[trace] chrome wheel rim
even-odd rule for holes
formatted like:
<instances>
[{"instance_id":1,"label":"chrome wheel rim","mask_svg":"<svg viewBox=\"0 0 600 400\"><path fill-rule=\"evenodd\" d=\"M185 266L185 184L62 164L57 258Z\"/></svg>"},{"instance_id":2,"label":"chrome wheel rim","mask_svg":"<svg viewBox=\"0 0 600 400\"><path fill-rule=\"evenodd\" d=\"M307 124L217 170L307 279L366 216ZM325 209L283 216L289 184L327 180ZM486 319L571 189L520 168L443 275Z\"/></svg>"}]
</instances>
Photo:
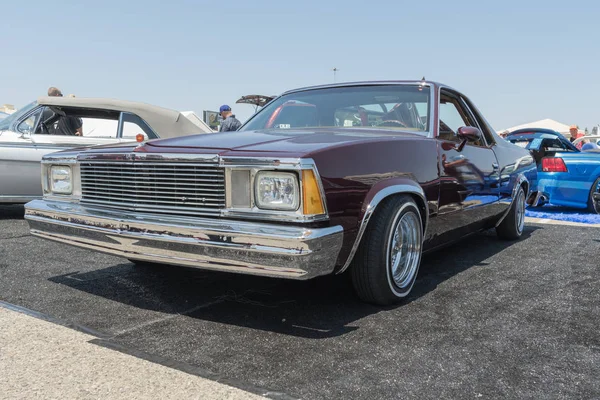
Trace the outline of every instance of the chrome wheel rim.
<instances>
[{"instance_id":1,"label":"chrome wheel rim","mask_svg":"<svg viewBox=\"0 0 600 400\"><path fill-rule=\"evenodd\" d=\"M396 222L391 232L388 248L388 264L392 278L396 286L401 289L405 289L411 285L418 269L421 253L421 221L419 217L416 213L409 211L400 217Z\"/></svg>"},{"instance_id":2,"label":"chrome wheel rim","mask_svg":"<svg viewBox=\"0 0 600 400\"><path fill-rule=\"evenodd\" d=\"M517 199L516 208L517 228L519 233L523 233L522 232L524 228L525 216L525 195L522 189L519 192Z\"/></svg>"}]
</instances>

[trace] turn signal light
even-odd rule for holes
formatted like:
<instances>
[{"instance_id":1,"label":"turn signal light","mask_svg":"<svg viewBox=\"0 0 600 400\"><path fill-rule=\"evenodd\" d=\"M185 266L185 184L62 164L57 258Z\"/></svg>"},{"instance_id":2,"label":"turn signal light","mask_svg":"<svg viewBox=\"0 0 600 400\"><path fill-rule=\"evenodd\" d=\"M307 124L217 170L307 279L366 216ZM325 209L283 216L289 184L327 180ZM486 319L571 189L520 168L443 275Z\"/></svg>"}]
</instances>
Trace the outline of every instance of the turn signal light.
<instances>
[{"instance_id":1,"label":"turn signal light","mask_svg":"<svg viewBox=\"0 0 600 400\"><path fill-rule=\"evenodd\" d=\"M542 159L542 172L567 172L567 168L562 158L554 157L546 157Z\"/></svg>"},{"instance_id":2,"label":"turn signal light","mask_svg":"<svg viewBox=\"0 0 600 400\"><path fill-rule=\"evenodd\" d=\"M303 170L302 175L303 193L302 191L303 201L303 211L304 215L319 215L325 213L324 208L323 200L321 197L321 193L314 171L310 170Z\"/></svg>"},{"instance_id":3,"label":"turn signal light","mask_svg":"<svg viewBox=\"0 0 600 400\"><path fill-rule=\"evenodd\" d=\"M136 141L139 142L143 142L145 137L144 136L144 135L140 133L136 135Z\"/></svg>"}]
</instances>

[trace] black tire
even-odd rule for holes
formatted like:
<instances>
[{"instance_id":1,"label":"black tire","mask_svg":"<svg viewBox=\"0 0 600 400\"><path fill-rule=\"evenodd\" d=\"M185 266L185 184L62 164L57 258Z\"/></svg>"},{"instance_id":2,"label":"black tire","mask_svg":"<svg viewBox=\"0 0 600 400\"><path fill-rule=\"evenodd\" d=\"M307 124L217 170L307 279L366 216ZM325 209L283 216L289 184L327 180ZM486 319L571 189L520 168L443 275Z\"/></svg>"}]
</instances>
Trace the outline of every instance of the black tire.
<instances>
[{"instance_id":1,"label":"black tire","mask_svg":"<svg viewBox=\"0 0 600 400\"><path fill-rule=\"evenodd\" d=\"M593 184L590 190L590 192L588 198L588 211L592 213L599 214L600 214L600 204L596 205L596 203L593 198L594 193L600 192L600 178L597 178Z\"/></svg>"},{"instance_id":2,"label":"black tire","mask_svg":"<svg viewBox=\"0 0 600 400\"><path fill-rule=\"evenodd\" d=\"M523 186L521 185L518 190L510 210L502 222L496 227L496 231L499 238L506 240L515 240L521 237L524 229L524 225L526 201L526 195Z\"/></svg>"},{"instance_id":3,"label":"black tire","mask_svg":"<svg viewBox=\"0 0 600 400\"><path fill-rule=\"evenodd\" d=\"M384 200L377 208L369 222L351 266L351 276L354 288L360 299L366 302L381 305L389 305L399 302L410 293L417 276L422 254L423 228L420 210L412 197L408 195L399 195ZM391 246L399 236L393 234L401 224L407 228L403 232L401 244L413 242L414 246L408 246L414 251L406 251L408 247L395 254L405 255L407 267L394 277L391 264L394 260ZM400 257L398 265L403 264L404 257ZM402 285L397 285L399 279Z\"/></svg>"}]
</instances>

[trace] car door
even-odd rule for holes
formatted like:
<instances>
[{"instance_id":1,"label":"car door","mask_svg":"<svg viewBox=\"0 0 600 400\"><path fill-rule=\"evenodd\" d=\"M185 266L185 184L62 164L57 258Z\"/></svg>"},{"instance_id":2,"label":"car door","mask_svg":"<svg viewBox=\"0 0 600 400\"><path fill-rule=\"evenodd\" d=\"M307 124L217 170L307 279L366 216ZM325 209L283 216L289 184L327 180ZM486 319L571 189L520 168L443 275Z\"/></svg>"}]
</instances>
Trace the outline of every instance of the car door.
<instances>
[{"instance_id":1,"label":"car door","mask_svg":"<svg viewBox=\"0 0 600 400\"><path fill-rule=\"evenodd\" d=\"M0 202L25 202L42 195L40 172L41 174L40 160L48 151L37 146L32 138L39 121L43 107L35 107L20 117L11 125L10 130L4 131L0 137Z\"/></svg>"},{"instance_id":2,"label":"car door","mask_svg":"<svg viewBox=\"0 0 600 400\"><path fill-rule=\"evenodd\" d=\"M438 106L439 128L437 137L439 156L440 182L440 192L438 216L446 222L446 233L451 233L456 236L456 230L462 230L467 233L497 213L496 205L499 200L498 189L500 182L498 161L492 148L488 146L484 135L478 142L471 142L461 147L462 140L457 136L458 129L463 126L475 127L481 130L471 111L458 94L448 90L441 89Z\"/></svg>"}]
</instances>

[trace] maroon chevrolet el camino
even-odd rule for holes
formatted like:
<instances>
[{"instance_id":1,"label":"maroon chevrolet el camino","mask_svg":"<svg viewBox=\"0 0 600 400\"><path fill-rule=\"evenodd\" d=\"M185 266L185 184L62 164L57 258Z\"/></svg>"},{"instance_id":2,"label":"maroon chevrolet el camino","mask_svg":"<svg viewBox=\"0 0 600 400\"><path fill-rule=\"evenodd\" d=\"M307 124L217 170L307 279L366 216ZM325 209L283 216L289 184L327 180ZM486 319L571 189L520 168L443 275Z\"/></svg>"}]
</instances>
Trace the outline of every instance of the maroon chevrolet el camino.
<instances>
[{"instance_id":1,"label":"maroon chevrolet el camino","mask_svg":"<svg viewBox=\"0 0 600 400\"><path fill-rule=\"evenodd\" d=\"M313 87L289 91L271 101L237 131L59 152L46 156L42 162L44 199L26 204L26 216L33 235L127 258L135 263L163 263L230 272L296 279L349 272L359 298L382 306L399 301L410 293L416 278L423 253L459 239L471 233L495 227L500 238L517 239L523 234L525 205L534 198L537 178L535 164L529 152L500 138L466 96L446 86L424 80L353 83Z\"/></svg>"}]
</instances>

